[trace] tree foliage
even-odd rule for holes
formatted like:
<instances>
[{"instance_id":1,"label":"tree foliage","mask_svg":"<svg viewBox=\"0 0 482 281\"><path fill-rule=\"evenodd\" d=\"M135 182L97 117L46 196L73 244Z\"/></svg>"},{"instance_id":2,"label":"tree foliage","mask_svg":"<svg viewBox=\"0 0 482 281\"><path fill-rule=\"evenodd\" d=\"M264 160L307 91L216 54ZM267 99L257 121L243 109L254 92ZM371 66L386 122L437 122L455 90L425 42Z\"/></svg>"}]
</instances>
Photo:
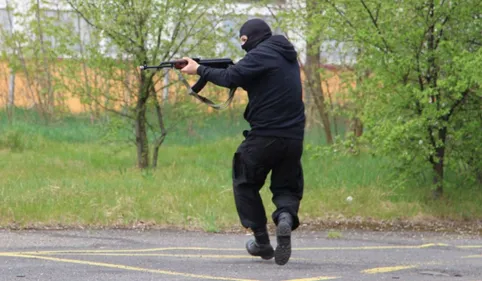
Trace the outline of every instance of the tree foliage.
<instances>
[{"instance_id":1,"label":"tree foliage","mask_svg":"<svg viewBox=\"0 0 482 281\"><path fill-rule=\"evenodd\" d=\"M216 42L220 37L220 24L228 12L224 6L224 1L167 0L163 1L147 0L128 1L122 0L111 1L93 0L66 0L73 9L93 28L107 38L108 44L103 46L114 47L110 53L104 49L91 46L86 56L90 65L97 69L103 69L98 73L103 73L105 80L122 82L125 91L122 115L133 120L138 159L137 164L141 169L151 166L150 155L150 145L148 137L149 129L158 134L153 143L152 166L156 164L159 148L166 136L167 132L162 111L162 105L157 94L160 89L169 85L162 85L163 76L158 75L154 72L138 71L138 66L146 62L153 64L185 56L211 56L215 54ZM119 96L108 95L104 92L97 92L87 91L88 98L99 104L99 100L117 100ZM156 113L156 126L150 124L147 115L149 109ZM120 112L113 105L109 106L104 103L104 107L111 111Z\"/></svg>"},{"instance_id":2,"label":"tree foliage","mask_svg":"<svg viewBox=\"0 0 482 281\"><path fill-rule=\"evenodd\" d=\"M324 0L326 32L348 41L357 52L355 69L359 77L364 77L357 86L356 92L361 93L362 118L366 128L366 137L377 154L393 157L401 170L413 174L431 168L435 187L434 194L438 198L443 192L443 184L447 166L467 175L465 184L475 183L482 170L482 132L482 93L480 88L482 80L482 53L480 49L482 24L480 18L481 2L476 0L458 1L430 0L386 1L336 1Z\"/></svg>"},{"instance_id":3,"label":"tree foliage","mask_svg":"<svg viewBox=\"0 0 482 281\"><path fill-rule=\"evenodd\" d=\"M53 118L56 109L62 108L65 97L62 93L65 88L65 71L70 65L68 61L60 62L61 58L69 57L73 55L72 47L78 42L70 31L72 26L61 24L61 12L54 10L48 1L34 0L28 0L28 8L24 11L13 1L6 1L7 6L9 27L10 32L3 32L2 58L6 61L13 72L25 78L27 96L31 103L44 119L48 121ZM17 26L22 26L22 28L13 29L13 17Z\"/></svg>"}]
</instances>

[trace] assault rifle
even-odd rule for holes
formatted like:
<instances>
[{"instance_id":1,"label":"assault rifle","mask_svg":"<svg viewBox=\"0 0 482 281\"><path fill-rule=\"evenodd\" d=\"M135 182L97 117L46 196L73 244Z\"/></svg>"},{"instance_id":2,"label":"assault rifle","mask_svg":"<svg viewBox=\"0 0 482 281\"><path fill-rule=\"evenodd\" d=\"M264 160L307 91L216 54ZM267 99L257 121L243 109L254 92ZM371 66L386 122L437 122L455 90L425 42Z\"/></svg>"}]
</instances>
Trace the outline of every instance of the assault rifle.
<instances>
[{"instance_id":1,"label":"assault rifle","mask_svg":"<svg viewBox=\"0 0 482 281\"><path fill-rule=\"evenodd\" d=\"M148 66L146 62L144 62L144 65L140 66L140 71L151 69L159 70L162 69L176 69L178 74L179 78L188 89L188 93L196 98L202 102L216 109L222 109L228 106L233 99L236 88L230 88L228 98L224 103L220 104L216 104L207 98L197 94L204 88L208 81L202 78L201 78L191 87L185 78L184 78L179 70L183 68L187 65L187 61L183 59L176 60L163 62L156 66ZM198 64L210 67L217 68L221 68L225 69L234 64L232 60L228 58L212 59L207 59L193 58Z\"/></svg>"}]
</instances>

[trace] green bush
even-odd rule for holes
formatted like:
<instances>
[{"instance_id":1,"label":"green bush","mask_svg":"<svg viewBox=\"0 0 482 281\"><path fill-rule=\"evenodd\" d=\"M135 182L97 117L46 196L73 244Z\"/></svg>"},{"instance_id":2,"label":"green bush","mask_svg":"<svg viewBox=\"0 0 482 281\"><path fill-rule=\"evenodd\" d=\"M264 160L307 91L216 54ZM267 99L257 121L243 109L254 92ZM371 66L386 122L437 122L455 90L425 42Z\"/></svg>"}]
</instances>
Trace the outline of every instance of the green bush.
<instances>
[{"instance_id":1,"label":"green bush","mask_svg":"<svg viewBox=\"0 0 482 281\"><path fill-rule=\"evenodd\" d=\"M27 147L26 139L24 134L22 132L14 130L10 130L5 132L0 135L0 148L3 149L8 149L12 151L13 152L20 152L24 151Z\"/></svg>"}]
</instances>

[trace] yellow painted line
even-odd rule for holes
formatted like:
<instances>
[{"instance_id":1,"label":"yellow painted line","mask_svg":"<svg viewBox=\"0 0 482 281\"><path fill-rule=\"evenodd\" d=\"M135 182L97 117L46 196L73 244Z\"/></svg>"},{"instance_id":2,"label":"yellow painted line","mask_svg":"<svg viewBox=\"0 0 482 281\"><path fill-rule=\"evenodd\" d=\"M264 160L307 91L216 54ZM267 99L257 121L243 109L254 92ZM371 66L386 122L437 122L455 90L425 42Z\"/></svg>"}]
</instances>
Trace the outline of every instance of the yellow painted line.
<instances>
[{"instance_id":1,"label":"yellow painted line","mask_svg":"<svg viewBox=\"0 0 482 281\"><path fill-rule=\"evenodd\" d=\"M325 276L321 276L317 277L305 278L300 279L296 279L284 280L287 281L316 281L327 280L331 280L340 278L341 277Z\"/></svg>"},{"instance_id":2,"label":"yellow painted line","mask_svg":"<svg viewBox=\"0 0 482 281\"><path fill-rule=\"evenodd\" d=\"M163 257L168 257L191 258L205 258L224 259L241 258L246 259L250 259L257 258L249 255L224 255L202 254L174 254L152 253L80 253L82 254L76 253L63 253L59 255L71 255L94 256L127 256L132 257L139 256L152 257L156 256ZM309 260L304 258L290 258L293 260Z\"/></svg>"},{"instance_id":3,"label":"yellow painted line","mask_svg":"<svg viewBox=\"0 0 482 281\"><path fill-rule=\"evenodd\" d=\"M174 254L152 253L98 253L83 253L82 256L133 256L131 257L140 256L144 256L148 257L150 256L169 257L192 258L219 258L223 259L236 258L244 258L251 259L255 257L247 255L223 255L201 254ZM77 253L65 253L64 255L80 255Z\"/></svg>"},{"instance_id":4,"label":"yellow painted line","mask_svg":"<svg viewBox=\"0 0 482 281\"><path fill-rule=\"evenodd\" d=\"M61 254L68 253L139 253L165 251L247 251L243 248L219 248L197 247L164 247L162 248L132 249L122 249L114 250L110 249L102 250L64 250L42 251L12 252L4 252L7 254L18 254L41 255ZM451 245L440 243L427 243L429 244L415 245L394 245L372 246L339 247L315 247L293 248L293 251L319 251L342 250L380 250L403 249L421 249L438 246L449 246ZM456 246L457 248L468 249L482 248L482 245L466 245L462 246Z\"/></svg>"},{"instance_id":5,"label":"yellow painted line","mask_svg":"<svg viewBox=\"0 0 482 281\"><path fill-rule=\"evenodd\" d=\"M188 250L211 251L241 251L246 249L234 248L216 248L194 247L168 247L164 248L159 248L137 249L132 249L110 250L65 250L43 251L38 251L18 252L14 252L17 254L36 254L47 255L51 254L74 253L130 253L153 252L161 251L182 250Z\"/></svg>"},{"instance_id":6,"label":"yellow painted line","mask_svg":"<svg viewBox=\"0 0 482 281\"><path fill-rule=\"evenodd\" d=\"M375 246L369 246L347 247L316 247L300 248L296 248L292 250L300 251L304 251L325 250L376 250L397 249L420 249L432 247L437 246L445 246L448 244L439 244L429 243L431 244L413 245L397 245Z\"/></svg>"},{"instance_id":7,"label":"yellow painted line","mask_svg":"<svg viewBox=\"0 0 482 281\"><path fill-rule=\"evenodd\" d=\"M381 267L363 270L361 271L362 273L371 274L384 273L391 272L408 269L414 268L418 267L413 265L411 266L401 266L385 267Z\"/></svg>"},{"instance_id":8,"label":"yellow painted line","mask_svg":"<svg viewBox=\"0 0 482 281\"><path fill-rule=\"evenodd\" d=\"M482 248L482 245L463 245L461 246L457 246L457 248L466 249L473 249Z\"/></svg>"},{"instance_id":9,"label":"yellow painted line","mask_svg":"<svg viewBox=\"0 0 482 281\"><path fill-rule=\"evenodd\" d=\"M421 246L361 246L359 247L314 247L297 249L297 250L304 251L327 250L377 250L398 249L419 249L423 247Z\"/></svg>"},{"instance_id":10,"label":"yellow painted line","mask_svg":"<svg viewBox=\"0 0 482 281\"><path fill-rule=\"evenodd\" d=\"M39 255L52 255L72 253L73 254L96 253L141 253L163 251L243 251L243 252L247 250L240 248L213 248L191 247L171 247L169 248L161 248L139 249L111 250L63 250L41 251L12 252L5 252L5 254L16 254ZM342 250L377 250L400 249L419 249L429 247L433 244L425 244L427 245L411 246L372 246L350 247L319 247L297 248L293 248L293 251L319 251Z\"/></svg>"},{"instance_id":11,"label":"yellow painted line","mask_svg":"<svg viewBox=\"0 0 482 281\"><path fill-rule=\"evenodd\" d=\"M237 278L221 277L205 275L194 274L179 272L163 270L152 269L137 267L116 264L97 262L88 261L80 260L68 259L49 257L30 255L22 254L11 254L7 256L25 258L41 259L58 262L80 264L94 266L103 267L136 271L161 274L194 278L199 279L219 280L238 281L256 281L252 279L241 279Z\"/></svg>"},{"instance_id":12,"label":"yellow painted line","mask_svg":"<svg viewBox=\"0 0 482 281\"><path fill-rule=\"evenodd\" d=\"M439 246L446 247L450 246L449 244L441 243L428 243L430 244L425 244L420 246L420 248L425 248Z\"/></svg>"},{"instance_id":13,"label":"yellow painted line","mask_svg":"<svg viewBox=\"0 0 482 281\"><path fill-rule=\"evenodd\" d=\"M482 255L468 255L470 256L465 256L461 258L482 258Z\"/></svg>"}]
</instances>

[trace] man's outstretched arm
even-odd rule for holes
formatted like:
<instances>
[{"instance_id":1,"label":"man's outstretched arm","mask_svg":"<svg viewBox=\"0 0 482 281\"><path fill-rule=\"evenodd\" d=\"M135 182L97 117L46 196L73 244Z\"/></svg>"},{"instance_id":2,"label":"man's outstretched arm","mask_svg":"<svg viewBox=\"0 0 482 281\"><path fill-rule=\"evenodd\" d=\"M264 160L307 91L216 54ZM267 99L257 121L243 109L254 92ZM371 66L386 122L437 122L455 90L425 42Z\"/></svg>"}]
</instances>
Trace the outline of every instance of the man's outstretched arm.
<instances>
[{"instance_id":1,"label":"man's outstretched arm","mask_svg":"<svg viewBox=\"0 0 482 281\"><path fill-rule=\"evenodd\" d=\"M236 64L225 69L213 68L200 65L192 59L184 57L188 62L188 65L181 70L184 73L191 74L197 74L206 80L220 86L229 88L242 87L248 83L253 78L258 75L266 69L266 66L260 63L259 55L250 53Z\"/></svg>"}]
</instances>

